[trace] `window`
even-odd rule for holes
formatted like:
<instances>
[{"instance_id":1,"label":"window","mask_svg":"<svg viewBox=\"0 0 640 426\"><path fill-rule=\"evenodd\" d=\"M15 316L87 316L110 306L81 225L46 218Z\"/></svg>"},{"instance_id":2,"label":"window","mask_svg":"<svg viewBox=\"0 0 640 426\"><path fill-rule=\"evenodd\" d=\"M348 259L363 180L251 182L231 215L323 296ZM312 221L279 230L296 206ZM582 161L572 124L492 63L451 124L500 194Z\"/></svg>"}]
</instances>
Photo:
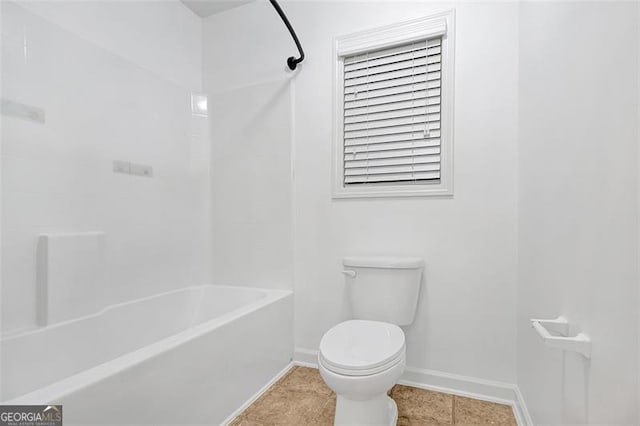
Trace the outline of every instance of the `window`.
<instances>
[{"instance_id":1,"label":"window","mask_svg":"<svg viewBox=\"0 0 640 426\"><path fill-rule=\"evenodd\" d=\"M453 11L434 16L339 38L335 44L336 50L334 160L334 198L367 197L439 196L452 195L453 64Z\"/></svg>"}]
</instances>

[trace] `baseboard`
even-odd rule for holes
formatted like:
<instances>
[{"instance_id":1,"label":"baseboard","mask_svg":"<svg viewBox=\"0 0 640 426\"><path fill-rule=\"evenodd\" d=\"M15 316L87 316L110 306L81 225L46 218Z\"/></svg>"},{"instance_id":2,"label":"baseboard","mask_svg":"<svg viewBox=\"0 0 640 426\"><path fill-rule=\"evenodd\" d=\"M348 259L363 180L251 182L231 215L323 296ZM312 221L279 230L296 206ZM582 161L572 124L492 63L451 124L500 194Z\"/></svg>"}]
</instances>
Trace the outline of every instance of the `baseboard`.
<instances>
[{"instance_id":1,"label":"baseboard","mask_svg":"<svg viewBox=\"0 0 640 426\"><path fill-rule=\"evenodd\" d=\"M522 396L517 386L513 384L492 381L413 367L407 367L399 383L410 386L477 399L504 404L512 406L516 420L520 426L529 426L533 425ZM317 351L303 348L295 348L293 363L298 365L317 368Z\"/></svg>"},{"instance_id":2,"label":"baseboard","mask_svg":"<svg viewBox=\"0 0 640 426\"><path fill-rule=\"evenodd\" d=\"M303 366L317 368L318 356L318 350L311 350L303 348L297 348L297 346L294 350L293 359L293 364Z\"/></svg>"},{"instance_id":3,"label":"baseboard","mask_svg":"<svg viewBox=\"0 0 640 426\"><path fill-rule=\"evenodd\" d=\"M228 425L245 410L282 377L294 366L294 362L291 362L273 378L251 397L221 423L222 426L226 426Z\"/></svg>"},{"instance_id":4,"label":"baseboard","mask_svg":"<svg viewBox=\"0 0 640 426\"><path fill-rule=\"evenodd\" d=\"M515 415L519 425L528 426L533 426L534 424L529 412L525 403L524 398L518 386L515 386L516 397L517 401L516 405L513 406Z\"/></svg>"},{"instance_id":5,"label":"baseboard","mask_svg":"<svg viewBox=\"0 0 640 426\"><path fill-rule=\"evenodd\" d=\"M500 382L496 382L437 371L417 368L407 366L401 379L400 383L440 392L453 393L462 396L467 396L471 398L500 403L510 403L516 400L516 396L514 390L514 385Z\"/></svg>"}]
</instances>

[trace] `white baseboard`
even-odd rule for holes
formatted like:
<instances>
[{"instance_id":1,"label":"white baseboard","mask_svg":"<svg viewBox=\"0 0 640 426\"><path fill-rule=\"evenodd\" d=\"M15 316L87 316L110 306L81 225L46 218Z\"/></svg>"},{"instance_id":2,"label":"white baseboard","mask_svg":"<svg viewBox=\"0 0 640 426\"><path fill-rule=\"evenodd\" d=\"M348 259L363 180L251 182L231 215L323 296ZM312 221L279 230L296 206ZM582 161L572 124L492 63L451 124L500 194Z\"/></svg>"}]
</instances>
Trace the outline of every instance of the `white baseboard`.
<instances>
[{"instance_id":1,"label":"white baseboard","mask_svg":"<svg viewBox=\"0 0 640 426\"><path fill-rule=\"evenodd\" d=\"M516 398L516 403L517 404L513 405L515 415L519 425L529 426L533 426L534 424L529 412L525 403L524 398L518 386L516 384L515 388Z\"/></svg>"},{"instance_id":2,"label":"white baseboard","mask_svg":"<svg viewBox=\"0 0 640 426\"><path fill-rule=\"evenodd\" d=\"M228 425L245 410L282 377L294 366L294 362L291 362L273 378L250 398L240 407L236 410L224 420L221 424L222 426L226 426Z\"/></svg>"},{"instance_id":3,"label":"white baseboard","mask_svg":"<svg viewBox=\"0 0 640 426\"><path fill-rule=\"evenodd\" d=\"M533 426L532 422L521 394L517 386L513 384L492 381L413 367L406 367L405 371L399 382L400 384L477 399L504 404L512 406L516 420L520 426ZM298 365L317 368L317 351L303 348L295 348L293 363Z\"/></svg>"},{"instance_id":4,"label":"white baseboard","mask_svg":"<svg viewBox=\"0 0 640 426\"><path fill-rule=\"evenodd\" d=\"M293 357L293 363L297 365L315 368L317 368L318 356L318 351L295 347Z\"/></svg>"}]
</instances>

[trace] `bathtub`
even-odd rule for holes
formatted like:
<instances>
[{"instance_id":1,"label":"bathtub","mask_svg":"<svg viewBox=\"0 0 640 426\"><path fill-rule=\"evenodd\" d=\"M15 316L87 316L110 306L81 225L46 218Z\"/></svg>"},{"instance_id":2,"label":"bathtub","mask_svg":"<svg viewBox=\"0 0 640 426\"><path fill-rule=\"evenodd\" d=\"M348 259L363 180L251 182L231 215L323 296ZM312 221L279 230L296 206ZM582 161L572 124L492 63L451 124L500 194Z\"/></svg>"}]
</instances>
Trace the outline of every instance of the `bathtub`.
<instances>
[{"instance_id":1,"label":"bathtub","mask_svg":"<svg viewBox=\"0 0 640 426\"><path fill-rule=\"evenodd\" d=\"M11 336L2 339L2 404L64 404L64 424L172 424L176 425L219 424L289 364L291 360L293 347L293 292L250 288L206 285L186 288L108 307L96 314Z\"/></svg>"}]
</instances>

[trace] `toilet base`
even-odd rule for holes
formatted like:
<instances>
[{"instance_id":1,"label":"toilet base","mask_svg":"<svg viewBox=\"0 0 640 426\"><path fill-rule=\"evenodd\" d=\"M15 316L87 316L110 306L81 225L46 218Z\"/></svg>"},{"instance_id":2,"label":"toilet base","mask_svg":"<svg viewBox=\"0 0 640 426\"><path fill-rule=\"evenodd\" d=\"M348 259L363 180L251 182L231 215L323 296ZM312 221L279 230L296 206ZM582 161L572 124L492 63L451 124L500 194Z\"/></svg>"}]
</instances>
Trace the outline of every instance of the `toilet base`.
<instances>
[{"instance_id":1,"label":"toilet base","mask_svg":"<svg viewBox=\"0 0 640 426\"><path fill-rule=\"evenodd\" d=\"M398 412L396 403L385 393L363 400L359 400L349 399L339 395L337 397L334 425L338 426L349 425L374 425L395 426L398 418Z\"/></svg>"}]
</instances>

